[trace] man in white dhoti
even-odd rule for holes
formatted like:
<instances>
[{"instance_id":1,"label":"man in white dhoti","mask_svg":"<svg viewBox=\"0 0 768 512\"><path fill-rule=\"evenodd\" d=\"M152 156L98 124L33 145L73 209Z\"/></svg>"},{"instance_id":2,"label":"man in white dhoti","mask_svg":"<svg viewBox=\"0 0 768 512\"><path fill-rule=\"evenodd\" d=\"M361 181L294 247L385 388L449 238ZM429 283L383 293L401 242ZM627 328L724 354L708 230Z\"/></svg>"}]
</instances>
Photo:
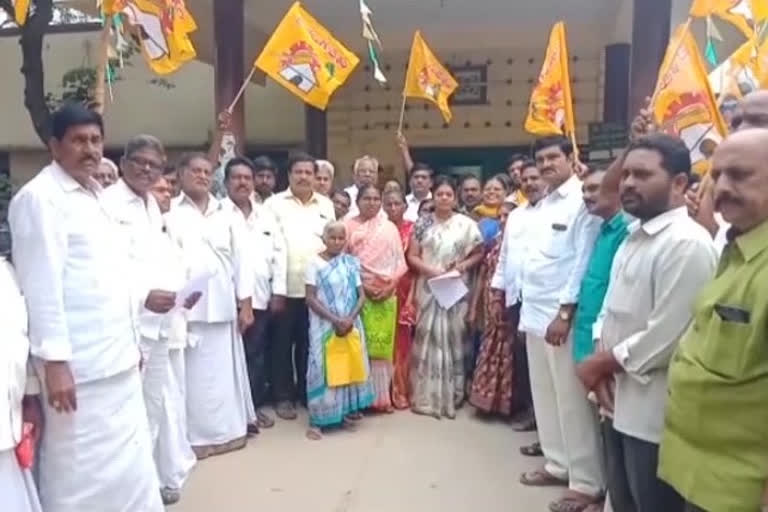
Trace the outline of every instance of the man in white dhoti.
<instances>
[{"instance_id":1,"label":"man in white dhoti","mask_svg":"<svg viewBox=\"0 0 768 512\"><path fill-rule=\"evenodd\" d=\"M103 202L102 189L91 177L101 161L103 146L103 122L100 115L77 105L66 105L53 115L50 148L55 160L20 190L10 204L9 218L13 242L13 257L29 314L29 332L31 348L43 386L45 430L40 449L39 493L45 512L158 512L163 510L152 454L138 366L139 360L135 316L141 303L155 312L167 312L174 305L175 293L135 289L131 274L120 270L130 266L121 238L120 228Z\"/></svg>"},{"instance_id":2,"label":"man in white dhoti","mask_svg":"<svg viewBox=\"0 0 768 512\"><path fill-rule=\"evenodd\" d=\"M274 424L274 419L261 410L267 398L267 381L266 350L268 342L268 324L272 315L280 314L284 309L286 298L287 258L284 236L272 212L253 198L254 186L255 164L246 158L238 157L229 161L225 167L225 185L228 196L223 202L226 208L242 221L251 247L251 266L254 273L254 287L252 299L254 322L243 334L252 399L257 409L257 425L248 427L257 434L259 428L271 428Z\"/></svg>"},{"instance_id":3,"label":"man in white dhoti","mask_svg":"<svg viewBox=\"0 0 768 512\"><path fill-rule=\"evenodd\" d=\"M211 275L203 288L200 303L188 313L189 348L185 351L188 437L198 459L242 448L246 445L247 425L257 421L251 395L241 334L253 323L251 299L254 286L245 231L237 217L209 192L213 170L204 154L187 154L180 159L178 169L182 192L173 202L168 221L191 266L193 276Z\"/></svg>"},{"instance_id":4,"label":"man in white dhoti","mask_svg":"<svg viewBox=\"0 0 768 512\"><path fill-rule=\"evenodd\" d=\"M16 512L42 512L30 469L35 441L39 437L42 426L42 415L38 398L39 384L34 371L28 371L29 340L27 334L27 316L23 298L17 285L11 265L4 257L0 257L0 301L3 305L3 317L0 323L0 501L4 510ZM32 430L25 434L26 427Z\"/></svg>"},{"instance_id":5,"label":"man in white dhoti","mask_svg":"<svg viewBox=\"0 0 768 512\"><path fill-rule=\"evenodd\" d=\"M143 389L155 462L161 487L160 492L164 504L171 504L180 500L180 490L195 463L195 457L187 438L184 394L178 377L183 376L183 349L186 342L186 323L184 311L177 309L163 316L144 309L139 317L143 363ZM139 135L128 141L121 162L122 179L103 193L105 201L123 230L126 249L134 268L131 274L146 288L180 290L188 277L179 247L174 244L168 234L158 203L150 189L161 177L165 162L165 151L160 141L153 136Z\"/></svg>"}]
</instances>

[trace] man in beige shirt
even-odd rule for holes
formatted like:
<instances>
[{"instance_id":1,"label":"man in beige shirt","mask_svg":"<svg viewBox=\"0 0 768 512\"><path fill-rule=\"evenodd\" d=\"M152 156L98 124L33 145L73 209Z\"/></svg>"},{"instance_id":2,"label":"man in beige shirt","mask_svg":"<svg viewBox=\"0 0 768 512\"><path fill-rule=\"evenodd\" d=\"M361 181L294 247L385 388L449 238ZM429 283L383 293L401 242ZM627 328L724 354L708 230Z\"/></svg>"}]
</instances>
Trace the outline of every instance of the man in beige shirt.
<instances>
[{"instance_id":1,"label":"man in beige shirt","mask_svg":"<svg viewBox=\"0 0 768 512\"><path fill-rule=\"evenodd\" d=\"M688 216L683 200L691 167L689 152L680 138L656 133L637 140L630 146L622 165L621 199L624 210L639 220L629 226L630 234L618 251L612 267L610 283L600 316L594 330L602 350L577 367L577 372L586 388L596 392L604 409L613 412L613 422L605 418L602 426L607 465L606 471L610 498L614 511L651 512L672 510L679 499L671 488L656 477L667 390L667 370L672 355L691 318L694 299L699 290L713 275L717 259L715 247L708 232Z\"/></svg>"},{"instance_id":2,"label":"man in beige shirt","mask_svg":"<svg viewBox=\"0 0 768 512\"><path fill-rule=\"evenodd\" d=\"M307 263L317 254L325 249L321 236L325 225L335 219L334 207L330 199L313 191L317 166L315 159L305 153L291 156L288 166L289 188L269 198L264 204L274 215L285 239L287 254L287 299L285 308L275 320L280 326L275 332L271 357L273 396L276 402L276 414L283 419L296 419L294 400L306 403L306 382L308 339L308 314L305 298L304 275ZM297 372L294 378L294 360Z\"/></svg>"}]
</instances>

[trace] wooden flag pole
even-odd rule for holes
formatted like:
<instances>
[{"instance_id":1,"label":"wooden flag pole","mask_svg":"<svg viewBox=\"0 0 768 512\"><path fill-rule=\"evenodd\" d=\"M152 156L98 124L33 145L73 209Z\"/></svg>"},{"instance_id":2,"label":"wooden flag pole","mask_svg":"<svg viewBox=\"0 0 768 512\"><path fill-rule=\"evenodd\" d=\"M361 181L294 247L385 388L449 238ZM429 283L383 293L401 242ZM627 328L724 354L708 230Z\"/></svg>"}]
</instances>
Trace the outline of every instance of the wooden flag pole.
<instances>
[{"instance_id":1,"label":"wooden flag pole","mask_svg":"<svg viewBox=\"0 0 768 512\"><path fill-rule=\"evenodd\" d=\"M256 69L254 65L242 84L238 92L232 102L227 108L227 112L232 113L234 108L244 93L248 85L254 76Z\"/></svg>"},{"instance_id":2,"label":"wooden flag pole","mask_svg":"<svg viewBox=\"0 0 768 512\"><path fill-rule=\"evenodd\" d=\"M107 70L109 58L109 46L110 28L112 19L112 15L106 15L104 19L100 42L99 56L99 60L96 72L94 92L94 110L103 115L106 99L106 90Z\"/></svg>"},{"instance_id":3,"label":"wooden flag pole","mask_svg":"<svg viewBox=\"0 0 768 512\"><path fill-rule=\"evenodd\" d=\"M406 102L407 97L404 91L401 107L399 119L398 129L397 133L402 133L402 128L403 130L405 112Z\"/></svg>"}]
</instances>

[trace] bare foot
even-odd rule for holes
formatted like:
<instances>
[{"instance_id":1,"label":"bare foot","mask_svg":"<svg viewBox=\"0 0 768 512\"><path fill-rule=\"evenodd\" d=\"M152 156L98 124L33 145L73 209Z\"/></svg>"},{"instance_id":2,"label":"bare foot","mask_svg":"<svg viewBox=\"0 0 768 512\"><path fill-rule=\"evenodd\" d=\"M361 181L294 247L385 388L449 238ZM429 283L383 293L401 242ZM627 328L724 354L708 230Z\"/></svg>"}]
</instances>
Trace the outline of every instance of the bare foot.
<instances>
[{"instance_id":1,"label":"bare foot","mask_svg":"<svg viewBox=\"0 0 768 512\"><path fill-rule=\"evenodd\" d=\"M306 435L306 437L311 440L316 441L322 440L323 437L320 429L315 427L311 427L307 430Z\"/></svg>"}]
</instances>

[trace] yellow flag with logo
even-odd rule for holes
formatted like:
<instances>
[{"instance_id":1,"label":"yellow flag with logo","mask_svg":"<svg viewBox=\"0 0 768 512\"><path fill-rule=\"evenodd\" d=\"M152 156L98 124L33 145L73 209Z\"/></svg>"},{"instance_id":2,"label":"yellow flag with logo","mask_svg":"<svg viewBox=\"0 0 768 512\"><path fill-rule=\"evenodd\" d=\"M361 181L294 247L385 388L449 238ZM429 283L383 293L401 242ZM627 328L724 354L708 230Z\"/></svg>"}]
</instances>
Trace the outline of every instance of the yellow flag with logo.
<instances>
[{"instance_id":1,"label":"yellow flag with logo","mask_svg":"<svg viewBox=\"0 0 768 512\"><path fill-rule=\"evenodd\" d=\"M753 40L748 40L708 75L713 94L717 95L720 103L726 99L739 99L749 93L762 87L768 86L768 40L756 48Z\"/></svg>"},{"instance_id":2,"label":"yellow flag with logo","mask_svg":"<svg viewBox=\"0 0 768 512\"><path fill-rule=\"evenodd\" d=\"M658 79L651 106L655 122L663 132L679 136L687 144L695 171L702 173L708 171L708 161L717 146L727 134L726 127L718 108L707 77L706 68L695 40L690 31L690 24L684 24L677 28L670 41L658 75Z\"/></svg>"},{"instance_id":3,"label":"yellow flag with logo","mask_svg":"<svg viewBox=\"0 0 768 512\"><path fill-rule=\"evenodd\" d=\"M694 0L690 10L690 16L695 17L706 17L714 15L734 25L748 37L752 37L755 31L755 22L768 16L768 8L765 0ZM755 13L759 13L761 18L757 17Z\"/></svg>"},{"instance_id":4,"label":"yellow flag with logo","mask_svg":"<svg viewBox=\"0 0 768 512\"><path fill-rule=\"evenodd\" d=\"M415 31L403 93L405 97L412 97L425 99L434 103L440 110L446 122L451 122L452 114L449 104L449 98L458 87L458 83L451 74L442 64L429 47L419 31Z\"/></svg>"},{"instance_id":5,"label":"yellow flag with logo","mask_svg":"<svg viewBox=\"0 0 768 512\"><path fill-rule=\"evenodd\" d=\"M323 111L327 106L332 95L348 78L359 62L358 57L348 49L302 7L300 2L295 2L278 26L254 64L256 66L305 102Z\"/></svg>"},{"instance_id":6,"label":"yellow flag with logo","mask_svg":"<svg viewBox=\"0 0 768 512\"><path fill-rule=\"evenodd\" d=\"M12 3L14 10L15 23L19 26L23 26L26 22L29 10L30 4L30 0L12 0Z\"/></svg>"},{"instance_id":7,"label":"yellow flag with logo","mask_svg":"<svg viewBox=\"0 0 768 512\"><path fill-rule=\"evenodd\" d=\"M569 69L569 62L565 26L564 22L557 22L551 32L545 58L536 84L532 92L527 117L525 121L525 130L531 134L540 135L569 134L573 137L575 133L575 121L573 107Z\"/></svg>"},{"instance_id":8,"label":"yellow flag with logo","mask_svg":"<svg viewBox=\"0 0 768 512\"><path fill-rule=\"evenodd\" d=\"M134 35L140 45L142 53L153 71L158 74L165 75L176 71L185 63L196 58L196 51L189 35L197 29L196 22L182 0L105 0L102 5L102 10L105 15L121 14L128 31Z\"/></svg>"}]
</instances>

